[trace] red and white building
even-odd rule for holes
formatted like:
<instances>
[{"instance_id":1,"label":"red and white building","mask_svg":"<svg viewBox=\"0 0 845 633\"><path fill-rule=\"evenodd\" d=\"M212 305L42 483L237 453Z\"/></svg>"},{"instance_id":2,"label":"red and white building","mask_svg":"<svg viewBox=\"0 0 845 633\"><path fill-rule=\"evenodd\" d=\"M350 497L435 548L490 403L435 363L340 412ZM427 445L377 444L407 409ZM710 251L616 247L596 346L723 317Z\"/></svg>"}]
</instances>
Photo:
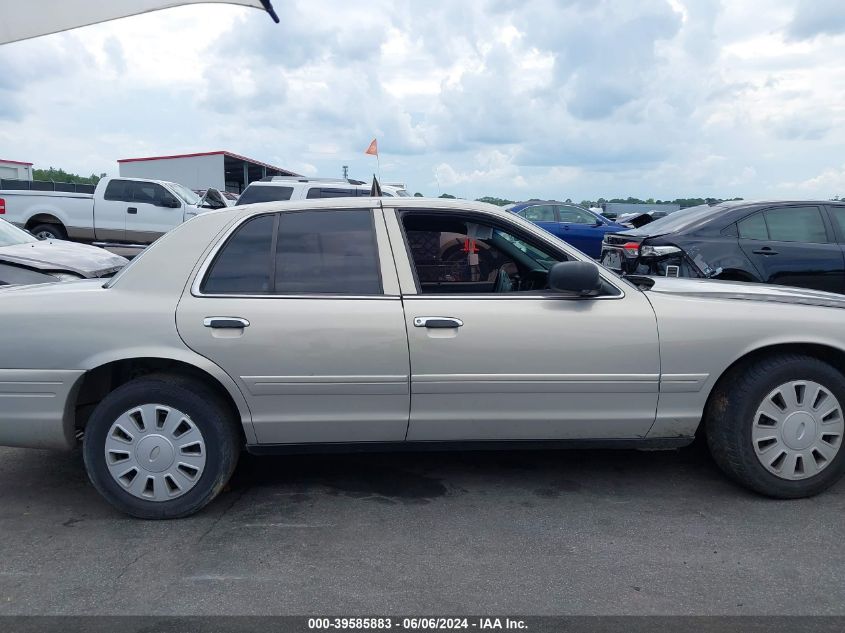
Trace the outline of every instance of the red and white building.
<instances>
[{"instance_id":1,"label":"red and white building","mask_svg":"<svg viewBox=\"0 0 845 633\"><path fill-rule=\"evenodd\" d=\"M291 171L227 151L226 150L174 155L119 159L119 175L125 177L154 179L175 182L196 190L214 188L239 194L251 182L269 176L294 176L298 175Z\"/></svg>"},{"instance_id":2,"label":"red and white building","mask_svg":"<svg viewBox=\"0 0 845 633\"><path fill-rule=\"evenodd\" d=\"M33 180L32 170L33 163L4 159L0 159L0 179L23 180Z\"/></svg>"}]
</instances>

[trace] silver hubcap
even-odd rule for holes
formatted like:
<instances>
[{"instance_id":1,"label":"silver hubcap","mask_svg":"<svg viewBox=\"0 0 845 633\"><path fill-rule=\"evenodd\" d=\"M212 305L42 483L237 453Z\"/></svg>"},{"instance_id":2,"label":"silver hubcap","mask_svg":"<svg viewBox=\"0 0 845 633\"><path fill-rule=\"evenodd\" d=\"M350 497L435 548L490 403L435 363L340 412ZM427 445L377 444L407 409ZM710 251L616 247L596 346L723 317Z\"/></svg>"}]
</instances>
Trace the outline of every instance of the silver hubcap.
<instances>
[{"instance_id":1,"label":"silver hubcap","mask_svg":"<svg viewBox=\"0 0 845 633\"><path fill-rule=\"evenodd\" d=\"M153 501L166 501L183 495L194 487L202 475L206 461L206 446L201 432L187 415L175 408L158 404L147 404L130 410L121 415L112 425L106 437L105 448L106 464L113 479L130 494L141 499Z\"/></svg>"},{"instance_id":2,"label":"silver hubcap","mask_svg":"<svg viewBox=\"0 0 845 633\"><path fill-rule=\"evenodd\" d=\"M56 239L57 235L56 237L53 233L46 231L42 231L38 233L37 232L36 237L40 239Z\"/></svg>"},{"instance_id":3,"label":"silver hubcap","mask_svg":"<svg viewBox=\"0 0 845 633\"><path fill-rule=\"evenodd\" d=\"M783 479L794 480L806 479L816 475L833 461L841 446L845 422L840 404L834 395L821 384L806 380L798 380L783 384L773 390L764 398L755 415L752 437L755 452L761 464L770 472Z\"/></svg>"}]
</instances>

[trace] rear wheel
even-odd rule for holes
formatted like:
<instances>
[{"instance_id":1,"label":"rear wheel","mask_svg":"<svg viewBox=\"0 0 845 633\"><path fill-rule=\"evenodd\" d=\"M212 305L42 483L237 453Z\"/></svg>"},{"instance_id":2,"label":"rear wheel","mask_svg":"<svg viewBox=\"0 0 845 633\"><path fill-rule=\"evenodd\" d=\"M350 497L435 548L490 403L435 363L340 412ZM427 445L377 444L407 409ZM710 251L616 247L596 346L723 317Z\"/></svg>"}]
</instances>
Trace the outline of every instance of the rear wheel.
<instances>
[{"instance_id":1,"label":"rear wheel","mask_svg":"<svg viewBox=\"0 0 845 633\"><path fill-rule=\"evenodd\" d=\"M715 461L734 480L760 493L777 498L797 498L817 494L835 483L845 471L845 451L841 450L845 433L843 410L845 403L845 377L831 366L815 358L798 355L777 355L740 367L713 395L706 422L708 444Z\"/></svg>"},{"instance_id":2,"label":"rear wheel","mask_svg":"<svg viewBox=\"0 0 845 633\"><path fill-rule=\"evenodd\" d=\"M34 226L31 230L32 234L39 239L43 239L67 240L67 234L64 227L58 224L49 224L45 223Z\"/></svg>"},{"instance_id":3,"label":"rear wheel","mask_svg":"<svg viewBox=\"0 0 845 633\"><path fill-rule=\"evenodd\" d=\"M227 483L237 463L241 442L234 417L225 403L201 382L172 375L155 375L136 379L116 389L98 405L86 426L84 440L84 458L89 477L96 488L113 506L130 515L150 519L177 518L194 513L211 501Z\"/></svg>"}]
</instances>

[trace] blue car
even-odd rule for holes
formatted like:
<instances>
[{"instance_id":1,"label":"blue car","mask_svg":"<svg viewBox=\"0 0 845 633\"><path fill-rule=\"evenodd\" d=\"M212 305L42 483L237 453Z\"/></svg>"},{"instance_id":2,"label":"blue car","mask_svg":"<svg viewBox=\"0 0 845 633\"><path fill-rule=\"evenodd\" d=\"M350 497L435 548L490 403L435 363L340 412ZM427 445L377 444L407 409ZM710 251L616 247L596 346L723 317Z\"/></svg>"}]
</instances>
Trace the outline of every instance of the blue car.
<instances>
[{"instance_id":1,"label":"blue car","mask_svg":"<svg viewBox=\"0 0 845 633\"><path fill-rule=\"evenodd\" d=\"M530 201L516 204L510 207L510 211L540 226L590 256L597 259L601 256L602 241L605 233L615 233L629 229L630 227L614 222L597 213L576 205L552 201Z\"/></svg>"}]
</instances>

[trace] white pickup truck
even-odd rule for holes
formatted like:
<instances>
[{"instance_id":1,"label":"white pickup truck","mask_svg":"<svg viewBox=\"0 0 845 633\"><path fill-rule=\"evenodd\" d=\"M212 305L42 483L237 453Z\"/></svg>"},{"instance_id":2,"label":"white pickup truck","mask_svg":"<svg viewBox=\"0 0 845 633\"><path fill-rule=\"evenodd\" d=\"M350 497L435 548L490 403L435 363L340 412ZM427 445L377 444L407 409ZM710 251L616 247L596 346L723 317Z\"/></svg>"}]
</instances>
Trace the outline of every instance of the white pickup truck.
<instances>
[{"instance_id":1,"label":"white pickup truck","mask_svg":"<svg viewBox=\"0 0 845 633\"><path fill-rule=\"evenodd\" d=\"M206 200L182 185L166 181L126 178L103 178L98 184L93 194L5 189L0 191L0 217L30 232L41 239L69 239L78 241L146 245L189 218L215 206L206 204Z\"/></svg>"}]
</instances>

